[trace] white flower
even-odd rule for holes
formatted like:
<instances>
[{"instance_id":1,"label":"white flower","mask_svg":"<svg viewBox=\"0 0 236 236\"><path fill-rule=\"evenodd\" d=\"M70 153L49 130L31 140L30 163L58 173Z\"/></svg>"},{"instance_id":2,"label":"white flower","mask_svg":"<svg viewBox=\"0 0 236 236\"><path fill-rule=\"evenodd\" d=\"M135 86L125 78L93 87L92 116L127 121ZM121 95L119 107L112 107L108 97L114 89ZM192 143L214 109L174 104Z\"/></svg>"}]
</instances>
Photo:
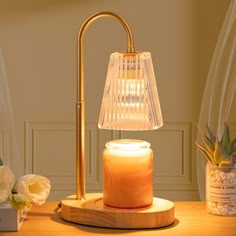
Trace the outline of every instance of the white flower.
<instances>
[{"instance_id":1,"label":"white flower","mask_svg":"<svg viewBox=\"0 0 236 236\"><path fill-rule=\"evenodd\" d=\"M30 175L25 175L19 178L19 179L16 184L15 188L17 192L17 193L22 194L29 199L31 203L38 205L39 205L43 204L46 200L50 192L51 186L49 179L45 177L37 175L29 174Z\"/></svg>"},{"instance_id":2,"label":"white flower","mask_svg":"<svg viewBox=\"0 0 236 236\"><path fill-rule=\"evenodd\" d=\"M11 170L6 166L0 166L0 203L5 202L7 200L11 193L11 191L14 185L15 179L14 181L14 176Z\"/></svg>"}]
</instances>

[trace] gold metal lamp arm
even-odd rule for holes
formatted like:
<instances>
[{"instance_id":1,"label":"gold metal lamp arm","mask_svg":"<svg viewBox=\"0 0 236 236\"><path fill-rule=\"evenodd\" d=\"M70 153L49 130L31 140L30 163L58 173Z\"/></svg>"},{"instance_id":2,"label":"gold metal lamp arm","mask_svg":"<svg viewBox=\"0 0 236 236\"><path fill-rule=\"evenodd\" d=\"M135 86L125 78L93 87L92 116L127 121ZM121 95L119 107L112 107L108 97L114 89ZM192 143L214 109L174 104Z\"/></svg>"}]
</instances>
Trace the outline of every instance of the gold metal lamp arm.
<instances>
[{"instance_id":1,"label":"gold metal lamp arm","mask_svg":"<svg viewBox=\"0 0 236 236\"><path fill-rule=\"evenodd\" d=\"M76 105L76 199L85 199L85 113L84 90L84 35L89 25L95 20L101 17L111 17L117 20L122 25L126 32L128 44L127 49L127 53L135 53L134 42L132 33L130 28L127 22L119 15L115 13L108 11L102 11L91 16L87 18L84 22L81 27L78 35L77 62L78 68L77 73L76 98L77 96Z\"/></svg>"}]
</instances>

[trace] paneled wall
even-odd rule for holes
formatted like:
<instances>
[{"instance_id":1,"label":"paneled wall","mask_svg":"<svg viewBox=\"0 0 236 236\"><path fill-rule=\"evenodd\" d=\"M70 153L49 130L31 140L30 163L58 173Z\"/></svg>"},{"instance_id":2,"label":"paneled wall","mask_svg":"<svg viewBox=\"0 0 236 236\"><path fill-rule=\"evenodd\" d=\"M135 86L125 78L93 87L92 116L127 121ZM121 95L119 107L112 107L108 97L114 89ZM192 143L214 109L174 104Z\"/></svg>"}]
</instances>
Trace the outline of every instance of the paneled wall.
<instances>
[{"instance_id":1,"label":"paneled wall","mask_svg":"<svg viewBox=\"0 0 236 236\"><path fill-rule=\"evenodd\" d=\"M22 173L35 173L48 176L52 183L52 188L50 200L58 200L75 192L75 110L76 64L76 52L77 34L80 26L87 16L95 12L108 9L119 13L128 21L133 31L137 50L151 51L164 121L164 125L161 129L151 132L114 132L97 129L97 123L109 56L113 51L122 51L126 49L126 38L121 26L110 19L100 19L92 24L86 33L85 40L85 65L86 127L86 175L87 191L102 191L102 151L106 142L113 139L127 137L146 140L150 142L155 154L154 173L154 185L155 195L173 200L199 200L196 178L195 155L195 136L202 95L207 71L216 40L229 1L215 0L147 0L111 1L107 0L69 1L11 0L13 1L1 1L0 14L0 46L2 50L5 63L14 113L16 133L21 159L23 164ZM0 154L4 155L3 142L3 135L0 130ZM215 29L213 33L209 30L212 25ZM215 6L210 8L211 3Z\"/></svg>"},{"instance_id":2,"label":"paneled wall","mask_svg":"<svg viewBox=\"0 0 236 236\"><path fill-rule=\"evenodd\" d=\"M167 123L164 127L157 131L139 132L122 132L102 131L98 129L96 123L87 124L86 133L86 182L88 191L102 191L102 152L107 141L119 138L128 138L141 139L150 142L154 153L154 194L158 196L181 200L188 199L198 199L198 194L195 177L195 162L192 158L191 139L192 141L192 124L187 122L185 123ZM26 122L25 127L26 140L25 138L26 150L25 160L27 173L40 173L47 176L51 179L53 188L51 195L51 199L59 199L66 195L73 194L75 190L75 143L74 141L75 131L73 123L55 123L33 122Z\"/></svg>"}]
</instances>

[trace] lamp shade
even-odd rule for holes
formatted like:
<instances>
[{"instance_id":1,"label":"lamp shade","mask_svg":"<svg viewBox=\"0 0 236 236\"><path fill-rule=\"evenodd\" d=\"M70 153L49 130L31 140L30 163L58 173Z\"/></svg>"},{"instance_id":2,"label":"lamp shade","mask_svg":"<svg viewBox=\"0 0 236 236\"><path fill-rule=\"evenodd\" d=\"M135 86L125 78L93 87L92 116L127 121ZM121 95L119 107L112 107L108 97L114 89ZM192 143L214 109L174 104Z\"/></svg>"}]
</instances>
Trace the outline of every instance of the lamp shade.
<instances>
[{"instance_id":1,"label":"lamp shade","mask_svg":"<svg viewBox=\"0 0 236 236\"><path fill-rule=\"evenodd\" d=\"M99 118L98 127L103 129L122 130L151 130L156 129L162 126L163 122L157 89L151 56L150 52L124 53L116 53L111 54L108 68L107 75Z\"/></svg>"}]
</instances>

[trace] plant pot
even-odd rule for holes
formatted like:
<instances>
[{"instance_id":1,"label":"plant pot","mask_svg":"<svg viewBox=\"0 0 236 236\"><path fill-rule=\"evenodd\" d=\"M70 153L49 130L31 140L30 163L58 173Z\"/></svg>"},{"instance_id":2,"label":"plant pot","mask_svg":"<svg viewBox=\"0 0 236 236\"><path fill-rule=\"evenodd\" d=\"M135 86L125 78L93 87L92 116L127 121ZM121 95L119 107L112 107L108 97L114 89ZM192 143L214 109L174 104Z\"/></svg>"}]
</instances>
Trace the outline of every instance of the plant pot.
<instances>
[{"instance_id":1,"label":"plant pot","mask_svg":"<svg viewBox=\"0 0 236 236\"><path fill-rule=\"evenodd\" d=\"M216 215L228 216L231 215L236 215L236 166L224 168L220 168L214 165L208 161L206 171L206 193L207 209L208 213Z\"/></svg>"}]
</instances>

